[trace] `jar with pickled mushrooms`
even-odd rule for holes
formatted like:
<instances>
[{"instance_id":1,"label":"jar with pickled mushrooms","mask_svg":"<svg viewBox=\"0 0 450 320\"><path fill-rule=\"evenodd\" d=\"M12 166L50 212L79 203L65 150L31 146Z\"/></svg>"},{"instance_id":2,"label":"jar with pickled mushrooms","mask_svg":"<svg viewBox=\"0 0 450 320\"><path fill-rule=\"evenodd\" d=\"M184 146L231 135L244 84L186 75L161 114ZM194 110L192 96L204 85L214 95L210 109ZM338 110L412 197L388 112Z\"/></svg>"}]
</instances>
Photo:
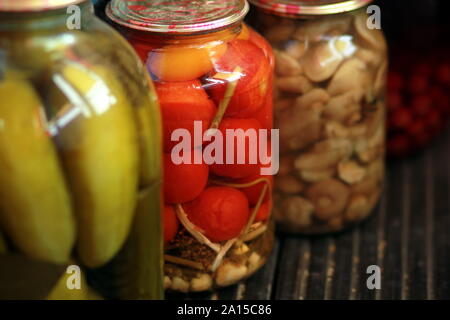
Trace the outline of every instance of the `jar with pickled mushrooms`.
<instances>
[{"instance_id":1,"label":"jar with pickled mushrooms","mask_svg":"<svg viewBox=\"0 0 450 320\"><path fill-rule=\"evenodd\" d=\"M245 0L153 1L150 7L134 5L133 1L113 0L107 8L107 14L136 49L155 82L163 120L164 168L164 189L165 285L168 290L185 292L202 291L233 284L251 275L264 264L272 247L273 235L270 224L272 176L263 172L267 162L259 156L252 163L250 159L261 148L253 148L262 144L268 147L264 155L270 157L272 118L272 86L273 54L268 43L252 29L241 22L249 8ZM227 141L226 134L229 129L233 132L244 131L251 134L240 141L237 136ZM240 163L235 158L242 149L244 161ZM179 133L192 139L181 141ZM185 160L178 161L178 154Z\"/></svg>"},{"instance_id":2,"label":"jar with pickled mushrooms","mask_svg":"<svg viewBox=\"0 0 450 320\"><path fill-rule=\"evenodd\" d=\"M385 90L387 62L387 46L381 29L368 29L367 6L372 2L367 0L349 1L328 0L324 1L267 1L251 0L257 9L252 23L273 46L275 57L275 92L274 96L275 126L280 129L280 170L275 179L275 219L282 230L293 233L314 234L340 231L363 220L371 213L379 200L382 189L384 174L385 130Z\"/></svg>"},{"instance_id":3,"label":"jar with pickled mushrooms","mask_svg":"<svg viewBox=\"0 0 450 320\"><path fill-rule=\"evenodd\" d=\"M146 299L163 299L161 203L161 126L156 93L152 84L133 49L120 35L93 15L90 1L57 0L52 1L5 0L0 2L0 229L1 298L23 299L89 299L93 298ZM67 6L76 4L80 10L79 28L68 28ZM75 284L80 290L70 290L66 284L69 277L78 279Z\"/></svg>"}]
</instances>

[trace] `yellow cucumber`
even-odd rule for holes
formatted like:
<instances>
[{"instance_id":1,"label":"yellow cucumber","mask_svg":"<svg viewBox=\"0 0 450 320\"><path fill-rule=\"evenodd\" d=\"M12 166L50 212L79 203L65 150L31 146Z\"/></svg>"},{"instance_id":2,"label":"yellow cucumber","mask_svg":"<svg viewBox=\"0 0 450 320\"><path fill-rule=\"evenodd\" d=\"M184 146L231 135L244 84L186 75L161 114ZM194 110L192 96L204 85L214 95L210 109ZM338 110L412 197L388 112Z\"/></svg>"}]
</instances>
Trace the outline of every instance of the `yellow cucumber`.
<instances>
[{"instance_id":1,"label":"yellow cucumber","mask_svg":"<svg viewBox=\"0 0 450 320\"><path fill-rule=\"evenodd\" d=\"M60 151L74 199L75 211L79 225L77 248L81 261L87 266L93 268L102 266L115 256L125 241L129 232L136 204L138 183L138 162L139 152L137 132L133 111L122 86L110 71L104 67L98 66L87 67L80 64L71 63L64 66L60 73L54 77L55 83L70 101L69 107L80 114L59 130Z\"/></svg>"},{"instance_id":2,"label":"yellow cucumber","mask_svg":"<svg viewBox=\"0 0 450 320\"><path fill-rule=\"evenodd\" d=\"M6 77L0 84L0 222L4 231L18 248L30 257L56 263L65 263L68 259L75 240L75 225L70 198L55 148L50 137L46 132L45 123L41 101L29 82L13 77Z\"/></svg>"},{"instance_id":3,"label":"yellow cucumber","mask_svg":"<svg viewBox=\"0 0 450 320\"><path fill-rule=\"evenodd\" d=\"M61 276L49 294L46 298L46 300L89 300L88 294L90 290L87 283L85 279L86 275L81 269L79 274L74 270L66 269ZM71 265L75 264L72 260L68 263ZM75 286L79 284L79 287Z\"/></svg>"}]
</instances>

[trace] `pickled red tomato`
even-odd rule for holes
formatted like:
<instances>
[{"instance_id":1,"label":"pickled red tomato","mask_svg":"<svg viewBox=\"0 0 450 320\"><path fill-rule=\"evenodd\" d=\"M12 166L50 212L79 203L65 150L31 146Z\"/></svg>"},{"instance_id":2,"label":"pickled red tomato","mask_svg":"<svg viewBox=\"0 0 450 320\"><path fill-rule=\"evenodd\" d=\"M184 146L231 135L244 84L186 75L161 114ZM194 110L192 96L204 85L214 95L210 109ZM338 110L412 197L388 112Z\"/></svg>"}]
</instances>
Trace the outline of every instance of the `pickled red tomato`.
<instances>
[{"instance_id":1,"label":"pickled red tomato","mask_svg":"<svg viewBox=\"0 0 450 320\"><path fill-rule=\"evenodd\" d=\"M264 106L254 114L254 118L258 120L262 126L263 129L271 130L273 127L273 94L272 90L269 91L265 99ZM268 131L268 135L270 138L270 131Z\"/></svg>"},{"instance_id":2,"label":"pickled red tomato","mask_svg":"<svg viewBox=\"0 0 450 320\"><path fill-rule=\"evenodd\" d=\"M228 240L238 236L248 222L250 212L247 199L243 193L236 189L228 187L210 187L205 189L199 197L192 202L185 205L184 208L188 216L189 220L204 231L206 237L215 242L219 242Z\"/></svg>"},{"instance_id":3,"label":"pickled red tomato","mask_svg":"<svg viewBox=\"0 0 450 320\"><path fill-rule=\"evenodd\" d=\"M169 152L179 142L175 141L171 141L171 135L174 130L181 128L187 129L190 133L192 142L193 143L194 131L194 120L202 121L202 126L203 132L208 129L216 112L216 108L213 102L209 98L197 79L192 81L176 82L163 82L155 84L159 100L160 107L163 120L164 151ZM193 144L192 149L199 146Z\"/></svg>"},{"instance_id":4,"label":"pickled red tomato","mask_svg":"<svg viewBox=\"0 0 450 320\"><path fill-rule=\"evenodd\" d=\"M163 188L164 192L164 201L167 203L183 203L188 202L198 197L205 187L208 179L209 169L205 163L197 164L194 163L194 153L198 153L199 160L203 156L199 150L193 150L188 152L188 154L182 154L187 158L191 159L190 164L186 163L176 164L172 161L171 154L164 154L164 184Z\"/></svg>"},{"instance_id":5,"label":"pickled red tomato","mask_svg":"<svg viewBox=\"0 0 450 320\"><path fill-rule=\"evenodd\" d=\"M254 222L258 222L267 220L270 216L270 215L272 208L272 203L271 201L267 201L263 203L262 203L255 217ZM250 214L252 213L254 208L251 208L250 210Z\"/></svg>"},{"instance_id":6,"label":"pickled red tomato","mask_svg":"<svg viewBox=\"0 0 450 320\"><path fill-rule=\"evenodd\" d=\"M223 55L226 50L226 45L224 44L195 47L169 46L150 52L147 64L149 71L159 79L166 81L183 81L194 80L202 76L213 69L213 63Z\"/></svg>"},{"instance_id":7,"label":"pickled red tomato","mask_svg":"<svg viewBox=\"0 0 450 320\"><path fill-rule=\"evenodd\" d=\"M253 175L243 178L235 180L231 183L242 184L248 184L260 179L265 179L269 180L269 184L268 188L265 193L263 200L263 202L270 200L271 191L273 187L273 175L261 175L260 170L262 168L268 168L272 165L271 161L269 163L261 165L260 166L257 173ZM256 205L258 201L264 187L267 184L264 180L254 185L240 189L246 196L248 200L250 205L252 206ZM271 159L271 145L269 140L268 145L268 149L267 156Z\"/></svg>"},{"instance_id":8,"label":"pickled red tomato","mask_svg":"<svg viewBox=\"0 0 450 320\"><path fill-rule=\"evenodd\" d=\"M256 205L257 202L260 196L264 186L267 182L260 182L252 186L244 188L239 189L246 195L250 205ZM251 182L261 178L265 178L269 180L270 187L274 186L273 185L273 176L263 176L259 174L240 179L236 181L236 183L243 184ZM267 189L263 202L264 202L270 199L270 189Z\"/></svg>"},{"instance_id":9,"label":"pickled red tomato","mask_svg":"<svg viewBox=\"0 0 450 320\"><path fill-rule=\"evenodd\" d=\"M168 243L175 238L179 228L179 222L174 209L172 206L169 206L165 205L164 208L163 225L164 223L164 243L166 244Z\"/></svg>"},{"instance_id":10,"label":"pickled red tomato","mask_svg":"<svg viewBox=\"0 0 450 320\"><path fill-rule=\"evenodd\" d=\"M246 119L224 118L219 125L219 130L223 137L223 156L222 160L223 164L214 163L210 167L211 172L219 176L234 178L242 178L257 174L259 170L259 152L258 148L259 133L259 129L261 129L261 124L255 119ZM243 147L237 145L242 142L235 136L233 137L234 141L233 145L234 151L231 148L231 143L227 143L226 134L227 129L235 130L240 129L244 130L244 132L250 129L255 132L256 142L252 143L251 139L247 135L245 138L245 147L244 164L238 164L238 150ZM233 164L226 164L226 155L231 152L234 152ZM257 161L253 164L250 163L250 152L254 153Z\"/></svg>"},{"instance_id":11,"label":"pickled red tomato","mask_svg":"<svg viewBox=\"0 0 450 320\"><path fill-rule=\"evenodd\" d=\"M270 89L269 84L270 68L269 63L262 50L248 40L235 39L228 44L228 48L224 55L215 63L215 74L212 74L213 79L209 79L212 83L208 85L208 89L214 101L218 105L223 100L229 82L221 78L215 79L214 76L226 74L231 74L238 66L240 69L240 77L237 81L237 84L227 109L224 115L239 118L252 116L258 110L263 107L267 93Z\"/></svg>"},{"instance_id":12,"label":"pickled red tomato","mask_svg":"<svg viewBox=\"0 0 450 320\"><path fill-rule=\"evenodd\" d=\"M250 26L248 29L249 37L249 41L253 43L262 50L269 62L270 65L273 69L275 61L272 48L268 42L268 41L253 29Z\"/></svg>"}]
</instances>

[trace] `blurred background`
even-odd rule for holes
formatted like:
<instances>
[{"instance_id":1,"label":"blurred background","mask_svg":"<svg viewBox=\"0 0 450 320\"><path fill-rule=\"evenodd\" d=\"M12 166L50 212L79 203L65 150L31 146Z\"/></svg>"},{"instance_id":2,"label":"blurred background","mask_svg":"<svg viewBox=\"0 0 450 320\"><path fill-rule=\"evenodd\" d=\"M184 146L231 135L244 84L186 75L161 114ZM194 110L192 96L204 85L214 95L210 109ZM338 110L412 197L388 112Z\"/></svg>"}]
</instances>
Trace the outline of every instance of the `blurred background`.
<instances>
[{"instance_id":1,"label":"blurred background","mask_svg":"<svg viewBox=\"0 0 450 320\"><path fill-rule=\"evenodd\" d=\"M450 7L449 1L441 0L419 0L403 1L382 0L377 2L382 10L382 25L389 42L390 52L390 69L388 85L388 126L389 130L388 151L391 156L403 156L422 149L441 133L447 124L450 110L450 22L446 15Z\"/></svg>"}]
</instances>

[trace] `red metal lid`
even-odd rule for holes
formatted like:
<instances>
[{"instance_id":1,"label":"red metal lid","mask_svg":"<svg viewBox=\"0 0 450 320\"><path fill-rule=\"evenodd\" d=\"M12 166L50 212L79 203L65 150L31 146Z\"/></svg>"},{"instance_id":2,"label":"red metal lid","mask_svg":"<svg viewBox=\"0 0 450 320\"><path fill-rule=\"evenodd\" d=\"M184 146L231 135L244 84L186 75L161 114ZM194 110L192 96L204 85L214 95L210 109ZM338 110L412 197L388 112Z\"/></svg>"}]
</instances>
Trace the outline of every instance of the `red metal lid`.
<instances>
[{"instance_id":1,"label":"red metal lid","mask_svg":"<svg viewBox=\"0 0 450 320\"><path fill-rule=\"evenodd\" d=\"M112 0L108 5L106 9L107 16L116 23L135 29L163 33L178 33L182 34L191 33L199 33L222 28L242 20L248 11L249 6L246 0L195 0L191 1L187 0Z\"/></svg>"},{"instance_id":2,"label":"red metal lid","mask_svg":"<svg viewBox=\"0 0 450 320\"><path fill-rule=\"evenodd\" d=\"M248 0L254 5L271 12L283 15L289 15L293 16L298 15L321 15L332 14L351 11L367 5L374 0Z\"/></svg>"}]
</instances>

